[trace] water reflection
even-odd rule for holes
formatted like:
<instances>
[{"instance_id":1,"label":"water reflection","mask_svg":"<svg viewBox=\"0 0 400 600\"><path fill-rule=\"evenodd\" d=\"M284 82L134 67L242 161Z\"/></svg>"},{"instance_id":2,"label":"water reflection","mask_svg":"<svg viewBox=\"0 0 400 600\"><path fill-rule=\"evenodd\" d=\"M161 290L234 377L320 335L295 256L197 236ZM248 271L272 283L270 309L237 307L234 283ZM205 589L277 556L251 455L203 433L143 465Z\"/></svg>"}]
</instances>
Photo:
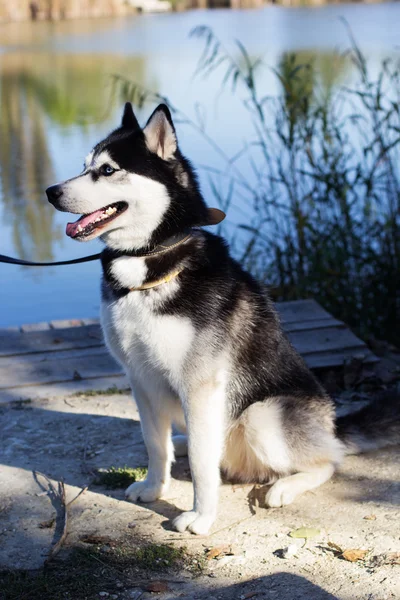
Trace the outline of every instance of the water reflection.
<instances>
[{"instance_id":1,"label":"water reflection","mask_svg":"<svg viewBox=\"0 0 400 600\"><path fill-rule=\"evenodd\" d=\"M49 211L43 192L49 183L56 179L54 161L56 157L50 150L51 131L55 128L63 130L66 138L76 127L84 133L91 125L105 121L117 101L119 106L123 99L112 86L111 73L123 73L136 82L157 90L154 82L146 82L145 57L133 57L122 59L115 56L33 53L4 53L0 58L0 158L2 195L6 223L12 227L13 245L21 259L53 260L53 247L62 237L62 231L55 221L55 211ZM329 99L333 89L345 75L348 61L334 53L300 52L296 54L284 53L279 60L278 70L285 93L286 108L295 120L313 95L318 80L318 88Z\"/></svg>"},{"instance_id":2,"label":"water reflection","mask_svg":"<svg viewBox=\"0 0 400 600\"><path fill-rule=\"evenodd\" d=\"M12 227L13 244L19 257L26 259L53 260L53 244L57 243L63 233L55 223L55 211L49 211L43 191L55 179L54 158L49 147L53 127L64 129L67 136L73 126L85 130L91 125L105 120L114 103L110 74L116 72L126 72L138 82L145 83L145 60L141 57L122 60L115 57L107 57L96 55L76 55L11 53L0 56L0 140L1 194L4 207L5 222Z\"/></svg>"}]
</instances>

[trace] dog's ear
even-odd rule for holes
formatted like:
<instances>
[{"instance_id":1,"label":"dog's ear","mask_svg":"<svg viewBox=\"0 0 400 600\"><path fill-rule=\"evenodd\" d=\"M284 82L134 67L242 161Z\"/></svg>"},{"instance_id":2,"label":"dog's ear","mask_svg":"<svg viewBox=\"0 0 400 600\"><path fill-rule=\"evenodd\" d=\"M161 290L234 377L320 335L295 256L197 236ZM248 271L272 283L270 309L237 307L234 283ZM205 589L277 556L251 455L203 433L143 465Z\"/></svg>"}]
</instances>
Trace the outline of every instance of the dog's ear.
<instances>
[{"instance_id":1,"label":"dog's ear","mask_svg":"<svg viewBox=\"0 0 400 600\"><path fill-rule=\"evenodd\" d=\"M139 124L133 111L132 105L130 102L126 102L125 105L121 125L122 128L134 130L135 129L139 129Z\"/></svg>"},{"instance_id":2,"label":"dog's ear","mask_svg":"<svg viewBox=\"0 0 400 600\"><path fill-rule=\"evenodd\" d=\"M203 224L206 225L216 225L220 223L226 218L226 213L221 210L217 208L208 208L207 214L208 214L207 222Z\"/></svg>"},{"instance_id":3,"label":"dog's ear","mask_svg":"<svg viewBox=\"0 0 400 600\"><path fill-rule=\"evenodd\" d=\"M177 140L175 130L170 112L168 108L165 104L160 104L154 111L150 117L143 131L147 147L150 151L156 154L161 158L165 160L168 160L172 158L177 148Z\"/></svg>"}]
</instances>

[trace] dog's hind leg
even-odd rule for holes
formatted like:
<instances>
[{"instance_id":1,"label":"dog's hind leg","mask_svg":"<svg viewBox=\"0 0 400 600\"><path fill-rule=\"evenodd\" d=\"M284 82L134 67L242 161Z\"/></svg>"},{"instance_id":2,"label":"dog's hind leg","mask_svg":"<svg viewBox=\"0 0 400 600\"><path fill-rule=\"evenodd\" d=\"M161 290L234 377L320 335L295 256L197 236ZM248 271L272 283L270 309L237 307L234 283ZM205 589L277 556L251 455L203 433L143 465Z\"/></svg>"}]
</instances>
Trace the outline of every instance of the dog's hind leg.
<instances>
[{"instance_id":1,"label":"dog's hind leg","mask_svg":"<svg viewBox=\"0 0 400 600\"><path fill-rule=\"evenodd\" d=\"M266 504L271 507L280 507L291 503L299 494L318 487L331 477L343 454L342 444L334 437L333 416L329 403L323 398L306 400L302 403L285 397L276 397L252 404L241 416L230 430L227 442L223 466L230 478L251 482L259 481L273 484L266 496Z\"/></svg>"},{"instance_id":2,"label":"dog's hind leg","mask_svg":"<svg viewBox=\"0 0 400 600\"><path fill-rule=\"evenodd\" d=\"M310 415L307 409L297 408L293 422L284 421L284 398L272 398L260 403L255 403L248 409L247 422L247 439L259 459L276 473L278 478L268 492L265 501L266 505L270 507L279 507L290 504L302 493L317 488L325 482L333 475L335 468L332 460L339 445L330 431L324 426L318 413L311 415L312 428L310 425ZM324 416L328 424L329 420L328 413Z\"/></svg>"},{"instance_id":3,"label":"dog's hind leg","mask_svg":"<svg viewBox=\"0 0 400 600\"><path fill-rule=\"evenodd\" d=\"M176 457L184 457L188 455L188 440L186 435L177 434L172 437L172 440Z\"/></svg>"},{"instance_id":4,"label":"dog's hind leg","mask_svg":"<svg viewBox=\"0 0 400 600\"><path fill-rule=\"evenodd\" d=\"M300 472L277 480L272 486L266 495L265 504L270 507L281 507L292 503L299 494L317 488L331 478L334 472L335 468L333 464L326 464L326 465L312 469L307 472Z\"/></svg>"},{"instance_id":5,"label":"dog's hind leg","mask_svg":"<svg viewBox=\"0 0 400 600\"><path fill-rule=\"evenodd\" d=\"M188 448L187 427L184 414L181 405L179 405L180 410L176 411L172 418L174 427L177 433L172 436L172 440L176 457L183 457L188 456Z\"/></svg>"}]
</instances>

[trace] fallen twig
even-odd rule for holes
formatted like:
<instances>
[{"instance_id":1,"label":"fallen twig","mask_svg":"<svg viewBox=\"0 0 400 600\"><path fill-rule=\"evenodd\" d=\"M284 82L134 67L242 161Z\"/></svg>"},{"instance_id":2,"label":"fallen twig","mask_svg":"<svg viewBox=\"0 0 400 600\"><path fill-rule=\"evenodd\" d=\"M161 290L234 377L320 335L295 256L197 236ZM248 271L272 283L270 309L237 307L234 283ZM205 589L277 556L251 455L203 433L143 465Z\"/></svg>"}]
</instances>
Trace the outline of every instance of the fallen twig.
<instances>
[{"instance_id":1,"label":"fallen twig","mask_svg":"<svg viewBox=\"0 0 400 600\"><path fill-rule=\"evenodd\" d=\"M230 524L215 531L212 531L211 534L213 536L223 531L228 529L228 530L250 519L255 515L252 514L248 516L235 522Z\"/></svg>"},{"instance_id":2,"label":"fallen twig","mask_svg":"<svg viewBox=\"0 0 400 600\"><path fill-rule=\"evenodd\" d=\"M61 520L62 525L61 534L58 540L51 548L44 564L47 565L59 552L67 536L68 518L68 509L74 501L75 502L89 487L82 488L76 496L72 500L67 503L66 500L66 496L65 485L63 481L57 482L58 490L54 487L53 483L48 476L37 471L33 471L34 477L38 484L43 487L38 480L39 475L45 479L48 485L48 493L54 505L57 500L61 505L61 514L57 516L57 525Z\"/></svg>"},{"instance_id":3,"label":"fallen twig","mask_svg":"<svg viewBox=\"0 0 400 600\"><path fill-rule=\"evenodd\" d=\"M63 525L61 535L59 539L51 548L48 556L45 562L45 566L57 555L61 548L65 540L67 535L68 517L68 513L66 501L65 486L63 481L60 482L58 482L58 497L60 501L61 505L61 517Z\"/></svg>"},{"instance_id":4,"label":"fallen twig","mask_svg":"<svg viewBox=\"0 0 400 600\"><path fill-rule=\"evenodd\" d=\"M53 545L47 558L44 564L47 564L57 555L61 548L67 536L68 518L68 510L72 503L76 501L89 487L82 488L76 496L72 500L67 503L66 500L65 486L63 481L60 482L58 482L59 499L60 499L62 510L62 514L63 526L61 535L58 541Z\"/></svg>"},{"instance_id":5,"label":"fallen twig","mask_svg":"<svg viewBox=\"0 0 400 600\"><path fill-rule=\"evenodd\" d=\"M75 502L82 494L88 490L88 486L82 488L76 496L71 500L67 503L66 507L69 508L73 502Z\"/></svg>"}]
</instances>

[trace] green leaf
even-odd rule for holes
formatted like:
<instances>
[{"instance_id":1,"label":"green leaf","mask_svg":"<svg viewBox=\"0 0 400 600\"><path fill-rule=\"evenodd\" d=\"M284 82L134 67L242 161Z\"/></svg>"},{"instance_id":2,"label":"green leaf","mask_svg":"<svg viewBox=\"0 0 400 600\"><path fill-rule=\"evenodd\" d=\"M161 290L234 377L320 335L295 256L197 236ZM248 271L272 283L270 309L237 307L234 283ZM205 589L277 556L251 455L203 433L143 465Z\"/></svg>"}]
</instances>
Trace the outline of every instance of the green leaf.
<instances>
[{"instance_id":1,"label":"green leaf","mask_svg":"<svg viewBox=\"0 0 400 600\"><path fill-rule=\"evenodd\" d=\"M302 538L306 539L315 537L319 535L320 534L320 530L318 529L306 527L302 527L297 529L290 532L290 537L295 538Z\"/></svg>"}]
</instances>

